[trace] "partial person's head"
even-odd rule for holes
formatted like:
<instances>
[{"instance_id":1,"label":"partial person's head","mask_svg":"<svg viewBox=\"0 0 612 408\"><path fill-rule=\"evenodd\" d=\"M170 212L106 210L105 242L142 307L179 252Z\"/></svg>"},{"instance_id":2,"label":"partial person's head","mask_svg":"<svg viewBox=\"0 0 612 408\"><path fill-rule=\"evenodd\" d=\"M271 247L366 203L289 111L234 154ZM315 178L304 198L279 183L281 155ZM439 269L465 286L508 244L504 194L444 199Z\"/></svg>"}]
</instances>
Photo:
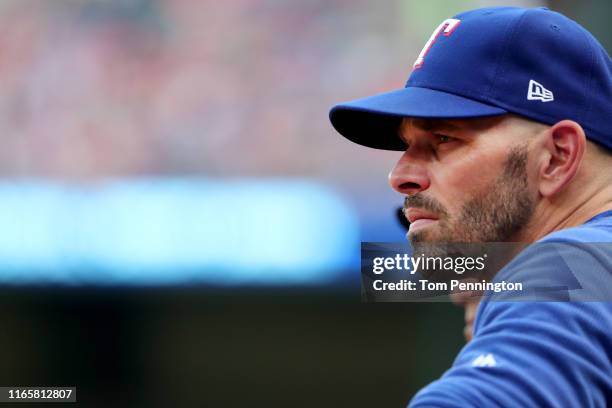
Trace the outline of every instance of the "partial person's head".
<instances>
[{"instance_id":1,"label":"partial person's head","mask_svg":"<svg viewBox=\"0 0 612 408\"><path fill-rule=\"evenodd\" d=\"M544 9L490 8L462 13L438 26L416 61L406 88L338 105L331 110L330 118L335 128L348 139L369 147L404 152L388 177L391 187L405 195L405 214L411 223L409 237L412 242L471 242L528 241L540 238L542 230L558 228L553 219L546 225L549 214L571 213L611 185L609 177L612 167L612 126L612 62L604 49L585 29L563 15Z\"/></svg>"}]
</instances>

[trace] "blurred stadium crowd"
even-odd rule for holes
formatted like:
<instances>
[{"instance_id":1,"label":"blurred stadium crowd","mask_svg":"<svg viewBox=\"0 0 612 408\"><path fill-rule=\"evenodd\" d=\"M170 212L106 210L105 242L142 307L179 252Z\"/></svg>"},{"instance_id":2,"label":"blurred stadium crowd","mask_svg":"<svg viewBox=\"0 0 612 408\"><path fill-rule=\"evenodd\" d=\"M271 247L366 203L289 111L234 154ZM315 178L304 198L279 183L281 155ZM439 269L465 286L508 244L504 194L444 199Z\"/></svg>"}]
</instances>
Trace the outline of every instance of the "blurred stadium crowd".
<instances>
[{"instance_id":1,"label":"blurred stadium crowd","mask_svg":"<svg viewBox=\"0 0 612 408\"><path fill-rule=\"evenodd\" d=\"M399 39L394 23L393 7L373 8L364 0L286 2L267 0L198 1L194 0L130 0L115 2L100 0L7 0L0 2L0 124L4 143L0 155L0 175L7 177L48 177L72 181L88 181L103 177L150 175L266 176L341 177L363 169L356 160L339 165L348 145L333 134L326 117L329 106L340 99L354 97L355 88L368 92L401 86L404 68L390 65L398 58L389 51ZM389 162L374 154L371 159L387 167ZM414 52L405 49L408 59Z\"/></svg>"}]
</instances>

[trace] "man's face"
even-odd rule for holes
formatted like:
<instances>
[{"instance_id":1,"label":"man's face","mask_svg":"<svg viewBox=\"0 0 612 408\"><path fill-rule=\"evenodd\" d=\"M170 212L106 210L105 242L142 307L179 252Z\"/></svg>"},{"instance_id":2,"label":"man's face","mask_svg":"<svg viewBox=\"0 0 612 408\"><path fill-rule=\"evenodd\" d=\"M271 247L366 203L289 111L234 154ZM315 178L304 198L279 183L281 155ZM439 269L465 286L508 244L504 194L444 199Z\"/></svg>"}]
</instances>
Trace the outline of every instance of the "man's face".
<instances>
[{"instance_id":1,"label":"man's face","mask_svg":"<svg viewBox=\"0 0 612 408\"><path fill-rule=\"evenodd\" d=\"M527 127L513 116L492 118L482 118L465 120L430 120L406 119L400 130L400 134L408 147L390 174L390 183L395 190L406 195L404 211L411 224L408 237L413 244L436 242L499 242L517 240L530 220L534 210L534 198L529 191L527 171L528 146Z\"/></svg>"}]
</instances>

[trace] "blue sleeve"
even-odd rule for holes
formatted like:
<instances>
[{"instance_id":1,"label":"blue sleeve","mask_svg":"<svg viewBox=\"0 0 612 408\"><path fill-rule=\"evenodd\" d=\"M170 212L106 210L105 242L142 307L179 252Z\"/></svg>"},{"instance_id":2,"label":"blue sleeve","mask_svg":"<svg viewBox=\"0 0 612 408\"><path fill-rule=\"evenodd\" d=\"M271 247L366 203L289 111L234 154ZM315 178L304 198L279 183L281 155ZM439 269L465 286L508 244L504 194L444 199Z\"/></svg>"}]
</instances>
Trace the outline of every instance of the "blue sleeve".
<instances>
[{"instance_id":1,"label":"blue sleeve","mask_svg":"<svg viewBox=\"0 0 612 408\"><path fill-rule=\"evenodd\" d=\"M472 341L460 352L453 365L441 378L420 391L410 403L410 407L604 407L612 405L612 369L611 362L612 346L610 330L612 326L612 304L597 302L487 302L481 304L479 312L480 330Z\"/></svg>"},{"instance_id":2,"label":"blue sleeve","mask_svg":"<svg viewBox=\"0 0 612 408\"><path fill-rule=\"evenodd\" d=\"M481 302L477 315L474 338L458 355L452 367L438 380L421 390L410 403L410 407L601 407L612 406L612 307L610 285L612 281L612 243L605 246L578 246L574 243L561 249L557 242L550 244L531 247L522 253L498 274L505 280L525 283L534 299L567 299L563 301L528 301L510 296L489 297L490 300ZM567 301L569 299L596 299L609 301ZM550 287L560 287L560 290L550 291Z\"/></svg>"}]
</instances>

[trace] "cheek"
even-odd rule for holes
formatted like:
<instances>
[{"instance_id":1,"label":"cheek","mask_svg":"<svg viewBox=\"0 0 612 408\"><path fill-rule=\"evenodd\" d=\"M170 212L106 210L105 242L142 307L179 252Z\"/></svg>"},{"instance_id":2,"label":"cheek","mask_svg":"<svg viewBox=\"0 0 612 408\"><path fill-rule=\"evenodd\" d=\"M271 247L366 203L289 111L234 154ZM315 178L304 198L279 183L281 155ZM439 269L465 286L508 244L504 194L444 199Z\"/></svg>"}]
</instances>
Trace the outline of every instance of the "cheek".
<instances>
[{"instance_id":1,"label":"cheek","mask_svg":"<svg viewBox=\"0 0 612 408\"><path fill-rule=\"evenodd\" d=\"M466 158L457 163L453 166L445 166L433 172L432 185L437 199L447 210L451 214L455 214L462 206L467 201L482 194L487 190L491 188L491 185L499 174L501 168L499 162L493 162Z\"/></svg>"}]
</instances>

